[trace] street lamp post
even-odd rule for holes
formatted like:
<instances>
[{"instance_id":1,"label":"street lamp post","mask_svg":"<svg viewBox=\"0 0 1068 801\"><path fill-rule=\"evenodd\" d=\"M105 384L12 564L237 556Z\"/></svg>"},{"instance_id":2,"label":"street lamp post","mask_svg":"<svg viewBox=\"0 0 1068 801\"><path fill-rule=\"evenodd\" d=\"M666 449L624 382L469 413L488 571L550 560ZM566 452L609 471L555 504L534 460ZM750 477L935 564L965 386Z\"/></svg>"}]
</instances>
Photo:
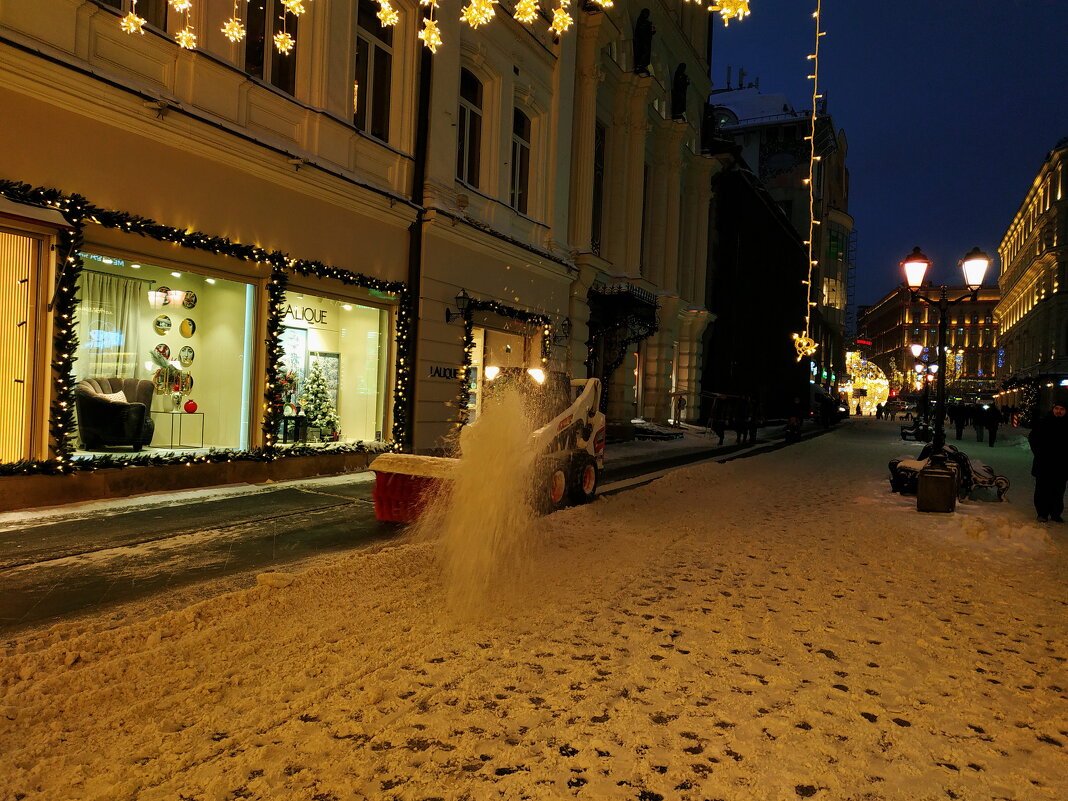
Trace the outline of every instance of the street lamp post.
<instances>
[{"instance_id":1,"label":"street lamp post","mask_svg":"<svg viewBox=\"0 0 1068 801\"><path fill-rule=\"evenodd\" d=\"M933 452L940 452L946 443L944 431L947 317L949 309L967 300L976 301L987 269L990 263L990 258L976 246L960 260L969 294L952 300L948 298L948 286L940 285L938 299L932 299L921 293L924 275L932 262L916 247L901 263L913 302L920 301L938 310L937 385L935 421L933 441Z\"/></svg>"},{"instance_id":2,"label":"street lamp post","mask_svg":"<svg viewBox=\"0 0 1068 801\"><path fill-rule=\"evenodd\" d=\"M923 385L923 392L921 401L923 408L922 412L924 425L929 428L929 380L927 375L928 365L918 362L915 366L916 373L922 375ZM910 346L910 350L915 358L919 359L923 349L922 345L917 343Z\"/></svg>"}]
</instances>

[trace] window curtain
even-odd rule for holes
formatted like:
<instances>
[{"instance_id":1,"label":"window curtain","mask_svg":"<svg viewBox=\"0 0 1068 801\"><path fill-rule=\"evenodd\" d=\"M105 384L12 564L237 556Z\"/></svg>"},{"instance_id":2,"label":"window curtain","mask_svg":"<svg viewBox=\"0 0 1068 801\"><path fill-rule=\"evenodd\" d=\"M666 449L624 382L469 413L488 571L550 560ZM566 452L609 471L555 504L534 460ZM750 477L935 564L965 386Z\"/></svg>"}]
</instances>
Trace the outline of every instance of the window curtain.
<instances>
[{"instance_id":1,"label":"window curtain","mask_svg":"<svg viewBox=\"0 0 1068 801\"><path fill-rule=\"evenodd\" d=\"M79 380L90 378L138 378L139 364L148 358L148 354L142 351L143 310L146 303L148 285L145 281L85 270L81 277L81 296L78 308L78 334L79 344L74 371Z\"/></svg>"}]
</instances>

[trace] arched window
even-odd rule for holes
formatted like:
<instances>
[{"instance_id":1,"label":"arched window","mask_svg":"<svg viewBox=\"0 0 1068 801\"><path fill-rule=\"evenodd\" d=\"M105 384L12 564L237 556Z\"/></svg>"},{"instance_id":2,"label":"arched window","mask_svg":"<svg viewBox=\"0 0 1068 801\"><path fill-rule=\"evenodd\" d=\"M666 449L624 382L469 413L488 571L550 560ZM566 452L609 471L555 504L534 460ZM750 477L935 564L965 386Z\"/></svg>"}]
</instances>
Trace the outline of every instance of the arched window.
<instances>
[{"instance_id":1,"label":"arched window","mask_svg":"<svg viewBox=\"0 0 1068 801\"><path fill-rule=\"evenodd\" d=\"M511 162L511 180L510 205L517 211L524 214L528 212L528 200L531 132L531 121L524 113L517 108L513 115L513 128Z\"/></svg>"},{"instance_id":2,"label":"arched window","mask_svg":"<svg viewBox=\"0 0 1068 801\"><path fill-rule=\"evenodd\" d=\"M474 188L478 188L480 176L481 134L483 99L483 85L468 69L461 69L457 151L457 178Z\"/></svg>"},{"instance_id":3,"label":"arched window","mask_svg":"<svg viewBox=\"0 0 1068 801\"><path fill-rule=\"evenodd\" d=\"M355 71L354 110L354 127L388 143L392 76L392 61L393 29L382 25L377 16L377 6L370 0L359 0L357 23L357 49Z\"/></svg>"}]
</instances>

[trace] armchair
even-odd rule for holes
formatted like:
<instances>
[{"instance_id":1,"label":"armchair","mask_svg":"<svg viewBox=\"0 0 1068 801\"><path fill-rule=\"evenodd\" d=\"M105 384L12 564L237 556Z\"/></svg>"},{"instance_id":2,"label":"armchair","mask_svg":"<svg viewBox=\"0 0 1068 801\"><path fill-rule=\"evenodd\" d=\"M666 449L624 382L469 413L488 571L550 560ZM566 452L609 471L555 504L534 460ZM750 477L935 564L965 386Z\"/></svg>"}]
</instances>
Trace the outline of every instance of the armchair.
<instances>
[{"instance_id":1,"label":"armchair","mask_svg":"<svg viewBox=\"0 0 1068 801\"><path fill-rule=\"evenodd\" d=\"M154 423L149 412L153 394L152 381L116 378L94 378L81 381L75 388L74 394L80 438L84 448L93 449L104 446L131 446L136 452L150 442L154 431ZM122 392L125 401L104 397Z\"/></svg>"}]
</instances>

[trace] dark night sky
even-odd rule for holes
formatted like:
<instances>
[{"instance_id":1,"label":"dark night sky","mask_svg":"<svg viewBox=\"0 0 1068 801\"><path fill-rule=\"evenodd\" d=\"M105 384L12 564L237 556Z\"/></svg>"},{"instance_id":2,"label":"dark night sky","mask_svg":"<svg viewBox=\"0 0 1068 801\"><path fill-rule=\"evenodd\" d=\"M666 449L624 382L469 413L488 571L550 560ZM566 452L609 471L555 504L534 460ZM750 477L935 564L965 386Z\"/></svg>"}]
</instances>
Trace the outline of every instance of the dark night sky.
<instances>
[{"instance_id":1,"label":"dark night sky","mask_svg":"<svg viewBox=\"0 0 1068 801\"><path fill-rule=\"evenodd\" d=\"M837 127L845 131L849 142L850 208L858 234L856 303L872 304L901 281L899 262L916 244L936 263L929 276L940 282L962 284L957 261L976 244L995 259L986 282L992 284L998 271L996 248L1049 150L1068 133L1068 2L1064 0L907 0L891 3L880 0L823 0L820 86ZM750 0L751 15L745 21L716 26L712 69L715 88L725 88L727 67L731 65L736 86L739 66L747 72L746 82L759 77L761 94L784 94L797 110L812 107L807 56L813 49L815 0Z\"/></svg>"}]
</instances>

